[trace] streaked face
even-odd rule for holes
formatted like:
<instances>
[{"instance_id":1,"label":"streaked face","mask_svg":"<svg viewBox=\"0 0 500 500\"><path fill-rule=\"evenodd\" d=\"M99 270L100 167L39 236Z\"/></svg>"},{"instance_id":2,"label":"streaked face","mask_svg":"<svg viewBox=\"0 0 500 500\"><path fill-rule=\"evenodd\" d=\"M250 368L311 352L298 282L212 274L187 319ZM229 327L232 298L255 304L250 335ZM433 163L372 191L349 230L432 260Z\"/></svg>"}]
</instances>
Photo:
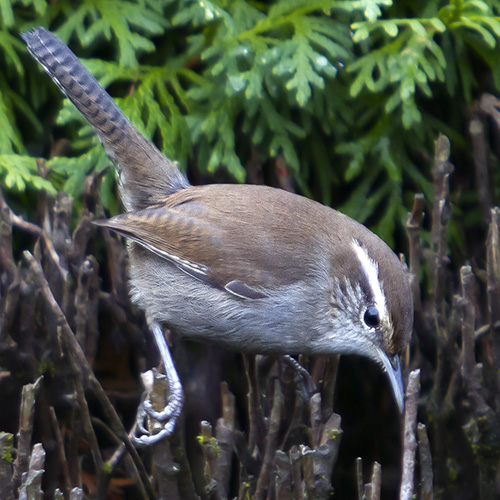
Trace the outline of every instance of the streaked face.
<instances>
[{"instance_id":1,"label":"streaked face","mask_svg":"<svg viewBox=\"0 0 500 500\"><path fill-rule=\"evenodd\" d=\"M378 363L388 375L399 407L403 410L403 386L398 356L398 343L395 339L394 315L391 306L394 301L392 296L388 296L384 284L384 277L380 274L379 264L371 258L366 248L357 241L353 239L350 244L355 257L350 278L345 277L337 278L333 284L331 299L331 315L333 322L331 341L338 343L340 332L344 340L339 350L343 352L365 355ZM402 272L400 279L408 280L407 274ZM402 288L406 292L408 287L405 282ZM411 296L408 301L411 305ZM390 287L391 293L394 287Z\"/></svg>"}]
</instances>

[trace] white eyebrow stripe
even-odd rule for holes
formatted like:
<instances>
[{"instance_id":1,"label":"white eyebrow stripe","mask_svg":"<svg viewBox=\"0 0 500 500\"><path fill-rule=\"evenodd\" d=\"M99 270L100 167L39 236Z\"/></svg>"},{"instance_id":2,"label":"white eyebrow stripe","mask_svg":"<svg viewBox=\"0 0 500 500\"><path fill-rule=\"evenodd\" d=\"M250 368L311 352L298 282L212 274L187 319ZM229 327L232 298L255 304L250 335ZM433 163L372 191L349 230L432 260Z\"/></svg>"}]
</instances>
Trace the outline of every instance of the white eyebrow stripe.
<instances>
[{"instance_id":1,"label":"white eyebrow stripe","mask_svg":"<svg viewBox=\"0 0 500 500\"><path fill-rule=\"evenodd\" d=\"M385 295L382 289L378 274L378 265L368 254L365 248L361 246L357 240L353 240L351 243L354 250L358 258L374 297L374 304L377 308L381 318L383 319L388 317L387 307Z\"/></svg>"}]
</instances>

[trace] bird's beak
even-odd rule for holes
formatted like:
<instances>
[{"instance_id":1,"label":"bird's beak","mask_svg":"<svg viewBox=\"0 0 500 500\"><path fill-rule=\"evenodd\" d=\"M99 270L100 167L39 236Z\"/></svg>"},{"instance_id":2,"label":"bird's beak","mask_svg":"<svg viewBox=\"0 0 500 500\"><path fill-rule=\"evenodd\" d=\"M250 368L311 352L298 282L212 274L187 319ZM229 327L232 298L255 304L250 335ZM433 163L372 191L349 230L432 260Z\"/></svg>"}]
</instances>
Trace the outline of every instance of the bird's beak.
<instances>
[{"instance_id":1,"label":"bird's beak","mask_svg":"<svg viewBox=\"0 0 500 500\"><path fill-rule=\"evenodd\" d=\"M399 409L402 414L404 411L404 391L402 375L399 358L397 355L391 358L389 358L385 352L378 348L377 347L378 361L380 362L390 381L393 392Z\"/></svg>"}]
</instances>

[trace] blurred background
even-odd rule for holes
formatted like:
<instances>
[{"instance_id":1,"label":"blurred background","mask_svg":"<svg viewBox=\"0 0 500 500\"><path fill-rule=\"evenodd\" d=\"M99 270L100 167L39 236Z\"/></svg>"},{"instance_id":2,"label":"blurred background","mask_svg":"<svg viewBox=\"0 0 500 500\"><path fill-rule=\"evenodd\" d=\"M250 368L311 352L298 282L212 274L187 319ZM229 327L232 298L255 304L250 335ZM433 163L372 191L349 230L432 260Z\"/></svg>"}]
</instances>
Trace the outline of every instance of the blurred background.
<instances>
[{"instance_id":1,"label":"blurred background","mask_svg":"<svg viewBox=\"0 0 500 500\"><path fill-rule=\"evenodd\" d=\"M490 210L500 199L499 141L500 125L500 1L283 0L269 1L219 0L90 0L86 1L0 0L0 180L8 229L2 236L0 350L0 431L18 432L21 387L44 374L35 416L33 443L41 441L48 450L44 487L49 499L59 485L80 482L89 497L138 498L133 479L112 482L114 488L93 492L95 459L86 440L70 436L75 409L67 395L74 392L71 371L59 356L53 326L22 260L22 251L28 248L43 265L46 279L97 376L128 430L140 397L139 373L157 362L141 314L128 303L124 246L115 236L97 237L88 220L119 213L114 171L90 127L28 54L18 34L40 24L55 32L77 54L138 128L186 173L193 184L220 182L264 183L313 198L364 223L410 262L407 217L412 209L420 243L411 263L416 271L417 322L405 369L422 368L418 419L427 425L434 466L433 494L437 498L492 498L500 492L499 436L498 324L498 241L493 234L499 222ZM363 457L367 481L374 460L382 465L382 498L398 498L401 469L401 423L386 380L378 367L360 358L340 359L332 409L342 417L342 442L331 482L338 498L354 498L357 493L356 457ZM215 348L184 343L175 346L177 363L187 394L185 417L187 452L193 466L197 494L209 498L213 494L204 487L203 457L196 439L201 419L215 424L221 413L220 382L226 380L235 396L240 430L248 432L247 383L240 355ZM471 400L470 386L463 370L463 286L459 269L466 263L473 270L473 359L481 402ZM70 470L62 469L48 410L55 407ZM448 137L450 153L440 168L434 145L440 132ZM104 460L116 445L94 420ZM234 465L230 488L232 497L239 496L245 475ZM78 286L87 291L85 312L78 305ZM86 390L91 415L105 421ZM51 246L60 260L55 268L48 263ZM86 258L92 270L86 283L81 266ZM283 377L275 366L264 370L266 377ZM318 360L300 360L312 373ZM416 493L426 498L417 478ZM437 221L439 203L446 209ZM416 208L413 195L422 193ZM324 383L318 367L316 382Z\"/></svg>"}]
</instances>

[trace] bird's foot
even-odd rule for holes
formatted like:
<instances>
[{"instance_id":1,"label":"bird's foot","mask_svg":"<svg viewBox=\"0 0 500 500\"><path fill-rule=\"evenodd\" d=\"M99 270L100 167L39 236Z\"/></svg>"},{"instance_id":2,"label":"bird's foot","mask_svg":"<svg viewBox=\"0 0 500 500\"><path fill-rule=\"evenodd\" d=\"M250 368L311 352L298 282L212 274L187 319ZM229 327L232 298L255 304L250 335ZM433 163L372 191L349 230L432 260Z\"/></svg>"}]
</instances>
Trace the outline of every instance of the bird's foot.
<instances>
[{"instance_id":1,"label":"bird's foot","mask_svg":"<svg viewBox=\"0 0 500 500\"><path fill-rule=\"evenodd\" d=\"M171 391L166 381L166 377L155 370L144 373L142 378L146 389L145 396L138 409L134 431L131 438L134 443L139 446L150 446L170 436L173 432L183 406L183 396L182 389ZM158 411L163 405L165 401L167 403L162 410Z\"/></svg>"}]
</instances>

